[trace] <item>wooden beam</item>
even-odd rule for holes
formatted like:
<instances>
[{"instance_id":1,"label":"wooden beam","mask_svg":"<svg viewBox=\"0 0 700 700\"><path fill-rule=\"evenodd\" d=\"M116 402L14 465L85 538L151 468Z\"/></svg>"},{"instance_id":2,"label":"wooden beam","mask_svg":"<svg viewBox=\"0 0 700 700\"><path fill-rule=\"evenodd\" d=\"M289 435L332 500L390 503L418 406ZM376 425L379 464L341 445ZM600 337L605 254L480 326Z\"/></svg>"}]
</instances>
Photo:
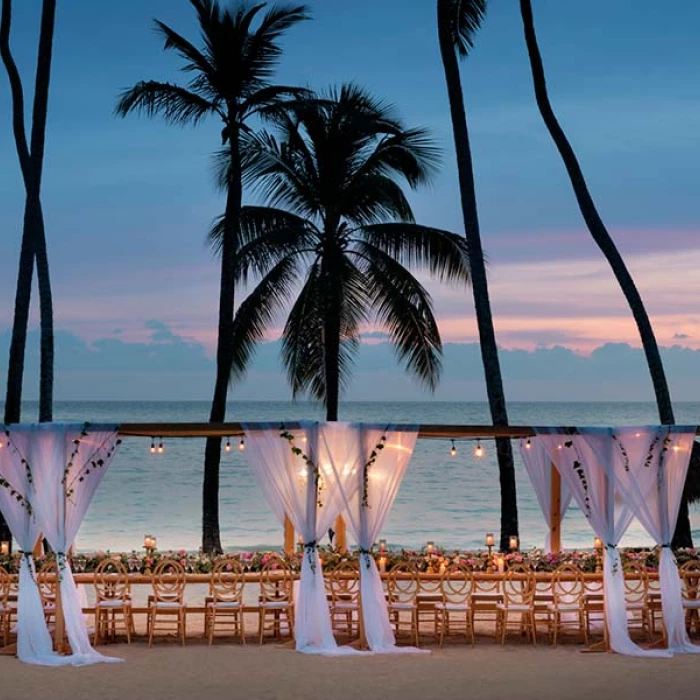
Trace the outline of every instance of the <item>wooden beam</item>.
<instances>
[{"instance_id":1,"label":"wooden beam","mask_svg":"<svg viewBox=\"0 0 700 700\"><path fill-rule=\"evenodd\" d=\"M338 515L335 522L335 545L338 551L342 554L347 553L347 543L346 524L342 515Z\"/></svg>"},{"instance_id":2,"label":"wooden beam","mask_svg":"<svg viewBox=\"0 0 700 700\"><path fill-rule=\"evenodd\" d=\"M285 515L284 530L284 550L286 555L291 558L295 551L295 531L293 525L287 514Z\"/></svg>"},{"instance_id":3,"label":"wooden beam","mask_svg":"<svg viewBox=\"0 0 700 700\"><path fill-rule=\"evenodd\" d=\"M561 475L553 462L550 467L551 471L550 518L550 548L553 553L557 553L561 551Z\"/></svg>"}]
</instances>

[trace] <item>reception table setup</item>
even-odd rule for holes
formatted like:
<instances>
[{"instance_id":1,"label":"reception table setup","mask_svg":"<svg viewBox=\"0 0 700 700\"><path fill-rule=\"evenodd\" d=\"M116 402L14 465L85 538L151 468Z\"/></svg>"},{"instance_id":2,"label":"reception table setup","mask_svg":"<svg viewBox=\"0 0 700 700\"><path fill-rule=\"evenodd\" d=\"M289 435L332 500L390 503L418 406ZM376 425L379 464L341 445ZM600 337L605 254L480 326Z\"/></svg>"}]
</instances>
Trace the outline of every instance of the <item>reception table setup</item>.
<instances>
[{"instance_id":1,"label":"reception table setup","mask_svg":"<svg viewBox=\"0 0 700 700\"><path fill-rule=\"evenodd\" d=\"M670 548L697 426L656 426L612 428L377 425L362 423L290 422L209 424L21 424L4 426L0 463L0 507L18 548L11 554L11 542L0 543L0 650L37 665L88 665L122 660L94 648L111 641L147 639L149 645L172 636L183 646L199 638L211 643L287 641L298 652L328 656L372 654L422 654L451 642L473 643L487 637L500 643L579 643L582 650L602 649L629 656L668 658L700 650L690 637L700 635L700 552ZM235 438L267 503L284 530L284 547L278 552L241 552L214 557L187 551L159 552L156 535L146 534L141 552L90 554L74 550L75 538L92 500L123 439L151 438L151 449L163 451L163 439L210 436ZM392 548L380 537L419 439L477 439L477 447L492 437L518 438L524 464L550 534L544 550L521 551L516 535L508 539L508 552L497 551L494 533L484 534L484 549L473 551L446 550L431 540L417 552ZM591 551L561 551L561 521L573 501L591 526ZM635 518L657 545L651 550L619 550L619 541ZM335 546L320 546L320 540L335 526Z\"/></svg>"}]
</instances>

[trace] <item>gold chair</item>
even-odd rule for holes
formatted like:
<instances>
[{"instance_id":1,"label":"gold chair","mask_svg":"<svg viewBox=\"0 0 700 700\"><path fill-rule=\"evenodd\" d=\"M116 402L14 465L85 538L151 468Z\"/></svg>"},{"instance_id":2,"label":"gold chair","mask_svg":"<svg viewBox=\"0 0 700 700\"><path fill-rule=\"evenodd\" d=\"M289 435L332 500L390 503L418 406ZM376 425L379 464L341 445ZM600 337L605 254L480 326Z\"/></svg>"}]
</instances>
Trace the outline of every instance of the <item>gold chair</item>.
<instances>
[{"instance_id":1,"label":"gold chair","mask_svg":"<svg viewBox=\"0 0 700 700\"><path fill-rule=\"evenodd\" d=\"M508 628L512 626L517 626L518 630L530 638L533 644L536 644L534 605L534 577L529 567L516 564L509 568L504 577L503 584L503 601L496 604L497 613L495 638L504 644ZM515 615L515 621L510 617Z\"/></svg>"},{"instance_id":2,"label":"gold chair","mask_svg":"<svg viewBox=\"0 0 700 700\"><path fill-rule=\"evenodd\" d=\"M463 631L467 639L474 645L475 641L473 617L472 598L474 587L474 581L473 574L469 568L460 564L450 564L445 570L442 576L441 583L442 600L435 604L435 624L438 631L440 648L442 648L445 636L449 636L454 632L458 633Z\"/></svg>"},{"instance_id":3,"label":"gold chair","mask_svg":"<svg viewBox=\"0 0 700 700\"><path fill-rule=\"evenodd\" d=\"M623 564L625 599L627 614L627 623L628 629L640 629L647 639L650 639L650 618L648 576L646 567L638 561L628 561Z\"/></svg>"},{"instance_id":4,"label":"gold chair","mask_svg":"<svg viewBox=\"0 0 700 700\"><path fill-rule=\"evenodd\" d=\"M47 625L55 623L56 601L56 592L58 584L58 569L56 561L50 561L43 563L36 575L36 579Z\"/></svg>"},{"instance_id":5,"label":"gold chair","mask_svg":"<svg viewBox=\"0 0 700 700\"><path fill-rule=\"evenodd\" d=\"M148 603L148 631L149 645L151 647L156 630L173 631L179 636L183 646L185 645L186 633L186 614L187 610L184 598L184 592L186 583L185 570L178 560L163 559L157 564L153 572L152 579L153 595L149 596Z\"/></svg>"},{"instance_id":6,"label":"gold chair","mask_svg":"<svg viewBox=\"0 0 700 700\"><path fill-rule=\"evenodd\" d=\"M7 571L4 567L0 566L0 637L2 640L2 646L7 646L9 643L11 610L9 606L10 583L11 579Z\"/></svg>"},{"instance_id":7,"label":"gold chair","mask_svg":"<svg viewBox=\"0 0 700 700\"><path fill-rule=\"evenodd\" d=\"M590 638L594 621L600 624L606 646L607 646L607 625L605 613L604 582L601 574L600 578L584 578L584 613L586 632L586 636Z\"/></svg>"},{"instance_id":8,"label":"gold chair","mask_svg":"<svg viewBox=\"0 0 700 700\"><path fill-rule=\"evenodd\" d=\"M552 645L556 646L559 632L566 628L578 628L579 638L584 644L588 645L588 637L585 616L585 586L582 572L578 567L572 564L562 564L553 572L551 581L552 601L548 607L548 624L549 634Z\"/></svg>"},{"instance_id":9,"label":"gold chair","mask_svg":"<svg viewBox=\"0 0 700 700\"><path fill-rule=\"evenodd\" d=\"M437 630L435 605L443 600L441 584L443 579L438 576L427 577L421 573L417 573L416 617L417 633L419 637L428 633L428 628L430 631L428 635L437 642L439 632ZM417 562L413 561L407 562L418 572Z\"/></svg>"},{"instance_id":10,"label":"gold chair","mask_svg":"<svg viewBox=\"0 0 700 700\"><path fill-rule=\"evenodd\" d=\"M294 638L293 575L289 563L277 556L273 556L262 566L260 575L259 618L259 643L263 644L263 639L265 631L271 631L276 638L283 636L285 627L289 637ZM266 619L271 619L270 624L266 626Z\"/></svg>"},{"instance_id":11,"label":"gold chair","mask_svg":"<svg viewBox=\"0 0 700 700\"><path fill-rule=\"evenodd\" d=\"M680 567L680 576L683 583L682 595L683 599L683 606L686 612L686 627L690 635L694 631L700 635L700 560L689 560Z\"/></svg>"},{"instance_id":12,"label":"gold chair","mask_svg":"<svg viewBox=\"0 0 700 700\"><path fill-rule=\"evenodd\" d=\"M663 620L663 611L660 581L658 574L653 577L647 573L648 593L649 618L651 634L654 635L659 631L662 635L664 642L666 639L666 632Z\"/></svg>"},{"instance_id":13,"label":"gold chair","mask_svg":"<svg viewBox=\"0 0 700 700\"><path fill-rule=\"evenodd\" d=\"M94 642L95 646L109 637L115 639L118 625L122 627L127 639L127 643L131 643L131 635L134 629L130 584L126 567L119 561L112 559L104 559L96 568L94 574L95 603Z\"/></svg>"},{"instance_id":14,"label":"gold chair","mask_svg":"<svg viewBox=\"0 0 700 700\"><path fill-rule=\"evenodd\" d=\"M387 604L390 622L394 628L395 635L398 636L404 628L408 628L409 638L417 647L419 643L418 634L418 618L417 599L419 588L418 572L415 566L410 561L398 564L391 569L387 577Z\"/></svg>"},{"instance_id":15,"label":"gold chair","mask_svg":"<svg viewBox=\"0 0 700 700\"><path fill-rule=\"evenodd\" d=\"M502 579L500 576L482 578L478 573L474 577L474 585L471 598L472 614L472 623L476 633L476 627L477 623L488 623L496 626L499 618L499 611L497 606L503 602Z\"/></svg>"},{"instance_id":16,"label":"gold chair","mask_svg":"<svg viewBox=\"0 0 700 700\"><path fill-rule=\"evenodd\" d=\"M205 602L205 631L209 644L212 644L217 625L228 629L245 644L245 631L243 615L243 594L245 582L243 566L238 559L231 558L219 561L213 569L209 585L209 594Z\"/></svg>"},{"instance_id":17,"label":"gold chair","mask_svg":"<svg viewBox=\"0 0 700 700\"><path fill-rule=\"evenodd\" d=\"M330 588L330 613L333 632L339 632L349 637L359 635L360 613L360 600L359 563L352 561L343 561L331 571L328 580Z\"/></svg>"}]
</instances>

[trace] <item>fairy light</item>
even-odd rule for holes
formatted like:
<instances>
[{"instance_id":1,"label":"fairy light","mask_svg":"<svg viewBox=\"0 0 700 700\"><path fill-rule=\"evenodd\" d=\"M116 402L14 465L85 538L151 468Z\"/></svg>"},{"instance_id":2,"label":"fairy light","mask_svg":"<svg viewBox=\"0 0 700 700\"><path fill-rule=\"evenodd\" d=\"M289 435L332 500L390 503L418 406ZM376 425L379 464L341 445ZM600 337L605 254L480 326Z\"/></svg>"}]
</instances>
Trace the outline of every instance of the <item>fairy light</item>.
<instances>
[{"instance_id":1,"label":"fairy light","mask_svg":"<svg viewBox=\"0 0 700 700\"><path fill-rule=\"evenodd\" d=\"M159 453L163 453L164 451L164 449L163 440L161 436L157 449L158 454Z\"/></svg>"},{"instance_id":2,"label":"fairy light","mask_svg":"<svg viewBox=\"0 0 700 700\"><path fill-rule=\"evenodd\" d=\"M246 439L242 438L241 439L238 446L239 451L244 451L246 446L245 444L245 440Z\"/></svg>"},{"instance_id":3,"label":"fairy light","mask_svg":"<svg viewBox=\"0 0 700 700\"><path fill-rule=\"evenodd\" d=\"M525 447L527 449L531 449L531 441L529 437L526 442Z\"/></svg>"},{"instance_id":4,"label":"fairy light","mask_svg":"<svg viewBox=\"0 0 700 700\"><path fill-rule=\"evenodd\" d=\"M457 455L457 450L454 441L454 439L451 440L451 445L450 454L453 458L454 457Z\"/></svg>"},{"instance_id":5,"label":"fairy light","mask_svg":"<svg viewBox=\"0 0 700 700\"><path fill-rule=\"evenodd\" d=\"M225 450L226 452L230 452L231 450L231 446L230 439L228 436L226 442L225 446Z\"/></svg>"},{"instance_id":6,"label":"fairy light","mask_svg":"<svg viewBox=\"0 0 700 700\"><path fill-rule=\"evenodd\" d=\"M480 439L477 439L477 445L474 451L475 456L481 458L483 455L484 451L480 443Z\"/></svg>"},{"instance_id":7,"label":"fairy light","mask_svg":"<svg viewBox=\"0 0 700 700\"><path fill-rule=\"evenodd\" d=\"M153 437L151 438L150 453L152 454L156 452L156 448L154 439Z\"/></svg>"}]
</instances>

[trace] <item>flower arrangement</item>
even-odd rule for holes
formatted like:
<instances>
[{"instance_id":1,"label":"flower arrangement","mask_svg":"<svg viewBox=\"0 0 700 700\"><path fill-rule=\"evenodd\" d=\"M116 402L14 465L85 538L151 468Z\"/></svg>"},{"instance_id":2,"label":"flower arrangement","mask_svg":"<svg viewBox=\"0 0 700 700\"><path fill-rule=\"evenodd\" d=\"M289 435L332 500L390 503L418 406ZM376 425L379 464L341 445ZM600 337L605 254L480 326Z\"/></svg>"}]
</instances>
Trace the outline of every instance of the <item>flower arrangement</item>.
<instances>
[{"instance_id":1,"label":"flower arrangement","mask_svg":"<svg viewBox=\"0 0 700 700\"><path fill-rule=\"evenodd\" d=\"M181 550L155 551L149 553L101 551L75 554L71 559L71 567L76 573L93 572L104 559L117 559L132 573L145 573L153 569L161 559L177 559L189 573L209 574L220 560L235 559L239 561L246 572L258 572L273 557L278 557L289 563L294 570L300 570L302 555L298 552L289 557L278 551L246 551L211 557L206 553ZM457 563L477 572L486 572L489 559L488 552L483 550L463 551L433 547L432 551L404 549L387 549L381 553L387 572L400 563L412 562L420 572L437 571ZM506 566L512 563L524 563L539 572L553 571L560 565L566 563L576 564L583 572L595 572L599 556L592 550L572 550L556 553L546 553L538 548L527 551L503 554ZM623 562L635 560L643 563L649 571L656 571L658 567L658 548L650 550L632 548L619 550ZM332 547L320 546L319 553L324 569L331 569L344 561L357 561L360 553L351 551L343 553ZM0 564L10 573L18 573L21 555L17 553L12 555L0 555ZM687 561L700 558L700 549L682 548L674 551L679 566ZM54 558L51 553L36 558L37 569ZM377 558L381 555L375 551L373 555Z\"/></svg>"}]
</instances>

